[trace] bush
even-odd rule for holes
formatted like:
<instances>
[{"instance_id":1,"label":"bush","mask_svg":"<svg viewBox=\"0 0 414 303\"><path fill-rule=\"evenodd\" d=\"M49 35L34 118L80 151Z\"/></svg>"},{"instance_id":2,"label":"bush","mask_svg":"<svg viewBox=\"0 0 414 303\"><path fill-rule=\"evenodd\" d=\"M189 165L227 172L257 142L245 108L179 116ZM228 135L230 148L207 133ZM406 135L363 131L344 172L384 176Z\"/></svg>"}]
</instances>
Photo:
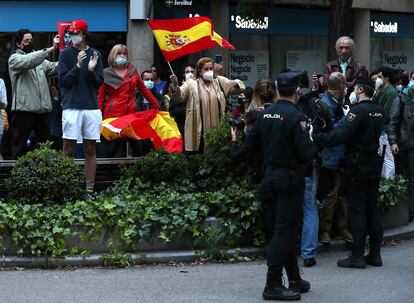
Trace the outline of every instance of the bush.
<instances>
[{"instance_id":1,"label":"bush","mask_svg":"<svg viewBox=\"0 0 414 303\"><path fill-rule=\"evenodd\" d=\"M62 203L80 198L84 192L83 173L80 167L70 158L57 151L50 149L51 143L41 144L39 148L26 154L18 159L11 172L11 176L6 181L6 185L8 192L8 199L17 201L22 204L47 203Z\"/></svg>"},{"instance_id":2,"label":"bush","mask_svg":"<svg viewBox=\"0 0 414 303\"><path fill-rule=\"evenodd\" d=\"M399 203L407 202L407 198L408 182L405 178L400 175L396 174L394 179L390 180L386 179L381 179L379 190L379 206L381 214L385 214L392 208Z\"/></svg>"},{"instance_id":3,"label":"bush","mask_svg":"<svg viewBox=\"0 0 414 303\"><path fill-rule=\"evenodd\" d=\"M138 158L133 167L124 171L124 176L128 178L145 178L145 180L156 183L161 181L170 182L181 179L190 178L188 162L184 154L178 153L168 153L161 149L150 153L143 157Z\"/></svg>"}]
</instances>

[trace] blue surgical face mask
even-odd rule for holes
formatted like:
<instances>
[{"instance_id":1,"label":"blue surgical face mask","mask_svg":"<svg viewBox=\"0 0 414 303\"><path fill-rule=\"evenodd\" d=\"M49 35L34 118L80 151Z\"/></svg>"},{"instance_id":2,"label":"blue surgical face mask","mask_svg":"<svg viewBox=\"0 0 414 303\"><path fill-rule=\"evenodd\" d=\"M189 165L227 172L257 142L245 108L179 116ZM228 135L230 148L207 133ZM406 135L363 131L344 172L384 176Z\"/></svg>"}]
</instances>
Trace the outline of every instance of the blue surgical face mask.
<instances>
[{"instance_id":1,"label":"blue surgical face mask","mask_svg":"<svg viewBox=\"0 0 414 303\"><path fill-rule=\"evenodd\" d=\"M144 84L147 88L151 90L154 86L154 81L152 80L144 80Z\"/></svg>"},{"instance_id":2,"label":"blue surgical face mask","mask_svg":"<svg viewBox=\"0 0 414 303\"><path fill-rule=\"evenodd\" d=\"M127 63L127 59L125 57L117 56L115 59L115 63L119 66L123 66Z\"/></svg>"}]
</instances>

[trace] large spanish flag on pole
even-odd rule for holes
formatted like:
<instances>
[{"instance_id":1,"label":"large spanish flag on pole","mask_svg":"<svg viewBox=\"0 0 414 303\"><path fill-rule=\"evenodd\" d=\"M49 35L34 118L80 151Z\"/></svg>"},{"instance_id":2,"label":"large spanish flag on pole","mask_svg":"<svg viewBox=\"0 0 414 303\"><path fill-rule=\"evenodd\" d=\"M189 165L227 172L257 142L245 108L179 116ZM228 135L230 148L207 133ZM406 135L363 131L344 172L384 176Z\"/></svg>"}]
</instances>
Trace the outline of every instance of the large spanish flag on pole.
<instances>
[{"instance_id":1,"label":"large spanish flag on pole","mask_svg":"<svg viewBox=\"0 0 414 303\"><path fill-rule=\"evenodd\" d=\"M166 61L171 61L188 54L199 52L203 50L218 46L234 50L234 46L224 39L214 31L213 25L211 19L204 17L193 17L189 18L168 19L160 20L147 20L153 32L155 38Z\"/></svg>"}]
</instances>

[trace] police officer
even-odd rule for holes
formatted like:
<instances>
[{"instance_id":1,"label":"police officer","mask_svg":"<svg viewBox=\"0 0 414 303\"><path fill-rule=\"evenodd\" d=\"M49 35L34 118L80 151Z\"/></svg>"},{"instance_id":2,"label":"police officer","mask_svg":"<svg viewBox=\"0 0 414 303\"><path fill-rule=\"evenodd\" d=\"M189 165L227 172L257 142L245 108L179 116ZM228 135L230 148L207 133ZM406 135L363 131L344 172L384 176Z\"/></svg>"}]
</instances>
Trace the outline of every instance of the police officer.
<instances>
[{"instance_id":1,"label":"police officer","mask_svg":"<svg viewBox=\"0 0 414 303\"><path fill-rule=\"evenodd\" d=\"M345 163L348 177L347 184L348 215L349 227L353 237L352 254L349 258L338 260L338 267L357 268L365 268L367 264L381 266L380 246L383 234L378 205L378 192L381 173L380 162L377 152L379 145L379 138L386 121L385 113L382 109L371 101L374 91L374 84L368 77L356 77L354 90L350 96L350 100L356 99L357 105L350 110L342 127L323 134L313 134L315 142L325 146L334 146L344 142L346 146ZM370 239L370 251L368 256L364 257L364 250L367 233Z\"/></svg>"},{"instance_id":2,"label":"police officer","mask_svg":"<svg viewBox=\"0 0 414 303\"><path fill-rule=\"evenodd\" d=\"M255 193L256 200L262 201L265 212L271 215L265 218L267 226L272 227L272 235L267 254L267 264L268 268L266 285L262 295L265 300L300 300L300 293L310 290L310 282L301 279L297 262L295 246L298 232L300 216L302 211L304 186L303 164L310 162L316 154L316 147L311 141L307 128L307 123L305 117L296 106L299 96L299 74L295 72L280 73L277 80L280 99L269 107L257 120L242 145L231 153L232 157L241 160L256 151L258 146L262 147L264 158L264 176ZM282 284L283 267L285 267L289 281L289 289ZM232 141L236 142L237 136L236 131L232 128Z\"/></svg>"}]
</instances>

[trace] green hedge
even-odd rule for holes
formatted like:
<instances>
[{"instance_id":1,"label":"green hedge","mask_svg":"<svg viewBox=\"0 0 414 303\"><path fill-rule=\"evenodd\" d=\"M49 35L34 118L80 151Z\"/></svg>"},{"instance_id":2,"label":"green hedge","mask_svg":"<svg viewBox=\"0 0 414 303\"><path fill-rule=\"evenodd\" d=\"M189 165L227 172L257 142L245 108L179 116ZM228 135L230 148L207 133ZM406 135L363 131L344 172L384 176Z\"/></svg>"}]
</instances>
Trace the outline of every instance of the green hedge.
<instances>
[{"instance_id":1,"label":"green hedge","mask_svg":"<svg viewBox=\"0 0 414 303\"><path fill-rule=\"evenodd\" d=\"M67 248L66 238L80 236L83 241L96 240L102 230L113 232L132 248L139 249L138 243L157 236L166 243L189 233L196 244L200 241L214 246L219 241L231 245L233 241L246 233L252 236L256 245L260 245L263 240L259 219L260 204L254 201L253 194L254 185L248 179L253 167L231 161L227 153L231 133L226 119L219 127L206 135L206 155L167 154L163 151L157 151L137 160L134 166L123 170L123 175L114 185L91 199L85 200L79 199L79 194L83 192L83 183L78 181L79 173L73 161L43 146L38 150L20 159L13 171L8 184L22 184L20 191L24 192L24 198L20 200L17 190L5 201L0 201L0 231L6 231L10 233L14 245L20 248L17 254L32 256L60 256L79 253L79 248ZM217 217L224 231L219 237L206 228L205 219L212 216ZM26 162L29 169L26 175L22 172ZM88 233L77 234L79 226ZM75 191L73 196L67 195L69 189ZM23 187L24 182L32 182L29 187ZM115 243L107 243L116 250ZM49 170L47 166L53 167L57 171Z\"/></svg>"}]
</instances>

